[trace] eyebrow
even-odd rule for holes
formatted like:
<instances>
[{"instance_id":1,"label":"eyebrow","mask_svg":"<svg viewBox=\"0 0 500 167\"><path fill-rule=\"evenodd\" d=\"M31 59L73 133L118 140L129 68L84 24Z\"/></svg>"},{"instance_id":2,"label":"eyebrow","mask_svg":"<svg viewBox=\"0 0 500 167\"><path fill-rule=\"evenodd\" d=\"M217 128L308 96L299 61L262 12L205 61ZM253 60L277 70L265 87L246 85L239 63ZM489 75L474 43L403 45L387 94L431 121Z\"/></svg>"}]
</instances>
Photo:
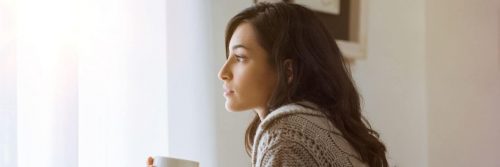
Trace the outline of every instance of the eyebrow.
<instances>
[{"instance_id":1,"label":"eyebrow","mask_svg":"<svg viewBox=\"0 0 500 167\"><path fill-rule=\"evenodd\" d=\"M248 47L245 46L241 44L239 44L234 46L233 45L232 50L234 50L238 48L243 48L248 50Z\"/></svg>"}]
</instances>

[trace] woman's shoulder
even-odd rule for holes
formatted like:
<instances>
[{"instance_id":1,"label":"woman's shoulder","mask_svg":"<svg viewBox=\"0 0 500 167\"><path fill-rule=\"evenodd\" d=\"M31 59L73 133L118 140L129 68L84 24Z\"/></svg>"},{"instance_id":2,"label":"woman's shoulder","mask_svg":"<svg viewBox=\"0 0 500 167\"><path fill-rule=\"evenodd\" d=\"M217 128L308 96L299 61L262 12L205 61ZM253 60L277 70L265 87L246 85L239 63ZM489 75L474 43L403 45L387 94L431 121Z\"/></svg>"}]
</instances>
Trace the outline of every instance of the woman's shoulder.
<instances>
[{"instance_id":1,"label":"woman's shoulder","mask_svg":"<svg viewBox=\"0 0 500 167\"><path fill-rule=\"evenodd\" d=\"M258 128L263 131L275 130L286 129L293 129L302 130L308 126L315 126L321 129L334 132L336 133L340 133L331 123L328 119L325 114L320 111L317 106L312 103L308 102L299 102L285 105L275 110L269 114L264 118Z\"/></svg>"},{"instance_id":2,"label":"woman's shoulder","mask_svg":"<svg viewBox=\"0 0 500 167\"><path fill-rule=\"evenodd\" d=\"M294 103L283 106L267 115L265 119L260 124L254 140L254 156L257 163L259 157L265 157L265 153L274 152L273 154L284 150L295 150L291 152L299 152L306 153L315 159L315 162L321 162L344 165L351 166L359 161L359 155L350 145L324 114L319 109L313 105L307 105ZM324 165L317 164L324 167Z\"/></svg>"}]
</instances>

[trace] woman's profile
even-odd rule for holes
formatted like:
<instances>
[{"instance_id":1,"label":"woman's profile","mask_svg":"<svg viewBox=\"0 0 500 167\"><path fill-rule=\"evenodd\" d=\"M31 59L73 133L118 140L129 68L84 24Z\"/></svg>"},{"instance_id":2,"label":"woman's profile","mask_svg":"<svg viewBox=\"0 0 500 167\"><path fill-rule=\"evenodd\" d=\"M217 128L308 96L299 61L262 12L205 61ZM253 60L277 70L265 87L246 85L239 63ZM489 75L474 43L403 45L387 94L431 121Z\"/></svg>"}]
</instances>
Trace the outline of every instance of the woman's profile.
<instances>
[{"instance_id":1,"label":"woman's profile","mask_svg":"<svg viewBox=\"0 0 500 167\"><path fill-rule=\"evenodd\" d=\"M223 82L226 109L233 112L253 110L256 114L247 129L245 136L246 151L251 155L253 166L361 166L384 167L388 166L385 147L378 137L378 133L372 129L361 113L360 97L353 82L347 66L338 47L313 11L299 5L286 3L257 3L234 16L228 23L225 36L226 62L221 68L218 75Z\"/></svg>"}]
</instances>

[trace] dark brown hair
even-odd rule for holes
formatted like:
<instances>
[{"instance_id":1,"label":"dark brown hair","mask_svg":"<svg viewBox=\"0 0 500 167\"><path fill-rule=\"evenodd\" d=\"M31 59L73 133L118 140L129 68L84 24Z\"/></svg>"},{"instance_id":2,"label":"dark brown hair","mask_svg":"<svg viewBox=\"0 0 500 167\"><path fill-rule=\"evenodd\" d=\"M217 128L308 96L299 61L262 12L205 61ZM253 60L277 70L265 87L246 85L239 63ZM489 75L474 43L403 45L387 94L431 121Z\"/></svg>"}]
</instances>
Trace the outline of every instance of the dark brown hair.
<instances>
[{"instance_id":1,"label":"dark brown hair","mask_svg":"<svg viewBox=\"0 0 500 167\"><path fill-rule=\"evenodd\" d=\"M269 53L268 61L277 73L278 79L276 88L267 104L270 112L284 105L300 101L308 101L314 103L342 133L345 139L360 153L362 160L372 167L387 167L386 148L380 140L377 132L373 130L365 118L361 115L360 98L353 82L347 65L336 43L330 36L326 28L315 15L313 11L299 5L286 3L259 3L244 10L232 18L228 24L225 37L226 57L230 39L236 28L243 22L251 23L258 35L258 43ZM250 154L256 130L260 122L260 118L256 115L247 129L245 137L246 152ZM287 77L289 73L285 65L285 60L292 60L292 83L288 82Z\"/></svg>"}]
</instances>

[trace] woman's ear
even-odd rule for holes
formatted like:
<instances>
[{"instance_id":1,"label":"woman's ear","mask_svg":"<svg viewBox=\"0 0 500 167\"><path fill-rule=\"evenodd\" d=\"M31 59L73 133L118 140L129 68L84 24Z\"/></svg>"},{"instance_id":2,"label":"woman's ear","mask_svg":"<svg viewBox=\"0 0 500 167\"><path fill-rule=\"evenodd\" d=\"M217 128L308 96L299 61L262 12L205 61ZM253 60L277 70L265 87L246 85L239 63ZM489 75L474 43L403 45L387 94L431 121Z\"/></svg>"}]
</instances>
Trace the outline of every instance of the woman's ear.
<instances>
[{"instance_id":1,"label":"woman's ear","mask_svg":"<svg viewBox=\"0 0 500 167\"><path fill-rule=\"evenodd\" d=\"M284 65L286 69L287 81L289 85L292 82L293 78L293 60L291 59L287 59L284 61Z\"/></svg>"}]
</instances>

